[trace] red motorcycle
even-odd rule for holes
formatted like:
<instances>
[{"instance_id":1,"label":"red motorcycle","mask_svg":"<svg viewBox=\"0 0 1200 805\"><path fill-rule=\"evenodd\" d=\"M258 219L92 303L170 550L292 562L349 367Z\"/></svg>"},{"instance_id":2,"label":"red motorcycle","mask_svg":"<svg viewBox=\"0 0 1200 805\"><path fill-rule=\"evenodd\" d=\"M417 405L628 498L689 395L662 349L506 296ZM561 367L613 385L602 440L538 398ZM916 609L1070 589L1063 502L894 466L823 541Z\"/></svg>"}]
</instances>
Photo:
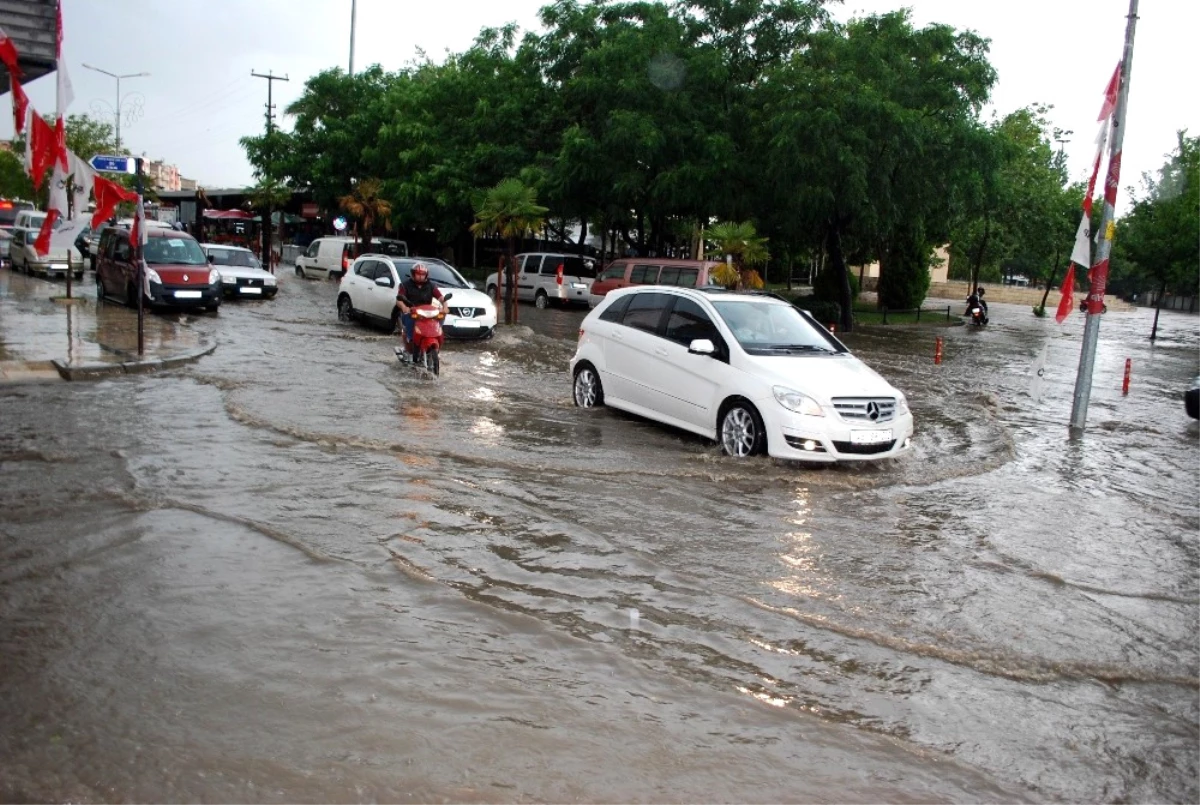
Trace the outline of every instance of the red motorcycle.
<instances>
[{"instance_id":1,"label":"red motorcycle","mask_svg":"<svg viewBox=\"0 0 1200 805\"><path fill-rule=\"evenodd\" d=\"M440 352L444 344L444 335L441 323L445 316L449 299L453 294L446 294L442 300L442 305L433 304L414 306L410 310L414 321L413 346L414 350L411 355L411 362L405 350L399 347L394 350L402 363L411 363L436 375L440 374Z\"/></svg>"}]
</instances>

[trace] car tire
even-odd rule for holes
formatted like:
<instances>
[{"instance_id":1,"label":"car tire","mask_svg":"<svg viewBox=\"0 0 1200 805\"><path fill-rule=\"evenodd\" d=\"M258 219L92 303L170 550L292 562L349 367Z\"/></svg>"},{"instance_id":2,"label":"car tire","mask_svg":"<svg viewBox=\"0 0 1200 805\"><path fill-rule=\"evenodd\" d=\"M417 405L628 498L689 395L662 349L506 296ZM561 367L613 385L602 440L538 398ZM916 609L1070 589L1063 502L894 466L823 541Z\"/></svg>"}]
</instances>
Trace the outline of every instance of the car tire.
<instances>
[{"instance_id":1,"label":"car tire","mask_svg":"<svg viewBox=\"0 0 1200 805\"><path fill-rule=\"evenodd\" d=\"M549 305L549 299L547 294L543 291L539 291L535 297L534 303L537 309L546 309Z\"/></svg>"},{"instance_id":2,"label":"car tire","mask_svg":"<svg viewBox=\"0 0 1200 805\"><path fill-rule=\"evenodd\" d=\"M348 294L343 293L339 296L337 304L338 317L339 321L346 322L353 322L355 315L355 311L351 300Z\"/></svg>"},{"instance_id":3,"label":"car tire","mask_svg":"<svg viewBox=\"0 0 1200 805\"><path fill-rule=\"evenodd\" d=\"M298 262L295 266L295 272L297 277L304 278L305 274L303 268Z\"/></svg>"},{"instance_id":4,"label":"car tire","mask_svg":"<svg viewBox=\"0 0 1200 805\"><path fill-rule=\"evenodd\" d=\"M103 284L101 278L96 274L96 297L98 303L103 303L105 300L105 293Z\"/></svg>"},{"instance_id":5,"label":"car tire","mask_svg":"<svg viewBox=\"0 0 1200 805\"><path fill-rule=\"evenodd\" d=\"M576 370L573 382L573 399L576 406L582 408L601 407L604 403L604 396L602 384L597 371L590 363L582 363Z\"/></svg>"},{"instance_id":6,"label":"car tire","mask_svg":"<svg viewBox=\"0 0 1200 805\"><path fill-rule=\"evenodd\" d=\"M394 308L391 317L391 327L387 334L393 335L398 334L402 329L401 315L399 309Z\"/></svg>"},{"instance_id":7,"label":"car tire","mask_svg":"<svg viewBox=\"0 0 1200 805\"><path fill-rule=\"evenodd\" d=\"M754 406L743 400L736 400L724 408L721 414L718 435L722 449L725 454L735 458L745 458L763 453L766 447L766 433L762 418Z\"/></svg>"},{"instance_id":8,"label":"car tire","mask_svg":"<svg viewBox=\"0 0 1200 805\"><path fill-rule=\"evenodd\" d=\"M328 275L328 280L339 280L344 273L345 272L339 271L330 271Z\"/></svg>"}]
</instances>

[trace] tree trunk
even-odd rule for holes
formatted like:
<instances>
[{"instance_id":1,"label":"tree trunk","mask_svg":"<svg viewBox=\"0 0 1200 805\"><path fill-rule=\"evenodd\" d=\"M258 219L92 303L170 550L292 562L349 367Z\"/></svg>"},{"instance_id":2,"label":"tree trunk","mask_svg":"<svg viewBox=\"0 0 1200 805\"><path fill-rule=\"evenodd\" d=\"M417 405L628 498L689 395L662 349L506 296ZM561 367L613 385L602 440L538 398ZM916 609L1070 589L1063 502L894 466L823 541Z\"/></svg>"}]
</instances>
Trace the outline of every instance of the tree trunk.
<instances>
[{"instance_id":1,"label":"tree trunk","mask_svg":"<svg viewBox=\"0 0 1200 805\"><path fill-rule=\"evenodd\" d=\"M1152 342L1156 340L1159 317L1166 289L1166 281L1164 280L1161 285L1156 302L1154 319L1152 327L1152 331L1149 338Z\"/></svg>"},{"instance_id":2,"label":"tree trunk","mask_svg":"<svg viewBox=\"0 0 1200 805\"><path fill-rule=\"evenodd\" d=\"M586 216L581 217L581 229L578 247L579 245L578 253L582 258L586 253L586 246L588 230L588 222Z\"/></svg>"},{"instance_id":3,"label":"tree trunk","mask_svg":"<svg viewBox=\"0 0 1200 805\"><path fill-rule=\"evenodd\" d=\"M1040 306L1044 311L1049 293L1052 286L1058 270L1061 257L1061 246L1056 246L1054 264L1050 275L1047 282Z\"/></svg>"},{"instance_id":4,"label":"tree trunk","mask_svg":"<svg viewBox=\"0 0 1200 805\"><path fill-rule=\"evenodd\" d=\"M969 292L973 292L975 287L977 287L979 282L979 274L983 257L985 252L987 243L990 237L990 214L985 215L985 230L976 253L975 259L972 266L970 287Z\"/></svg>"},{"instance_id":5,"label":"tree trunk","mask_svg":"<svg viewBox=\"0 0 1200 805\"><path fill-rule=\"evenodd\" d=\"M505 267L504 298L505 325L516 324L516 295L515 291L516 279L515 261L516 253L515 237L508 237L507 242L508 248L507 263Z\"/></svg>"},{"instance_id":6,"label":"tree trunk","mask_svg":"<svg viewBox=\"0 0 1200 805\"><path fill-rule=\"evenodd\" d=\"M827 247L839 288L840 304L841 309L840 314L841 320L839 324L842 332L850 332L853 327L853 318L851 289L848 270L845 263L841 245L840 222L836 217L830 223L827 238Z\"/></svg>"}]
</instances>

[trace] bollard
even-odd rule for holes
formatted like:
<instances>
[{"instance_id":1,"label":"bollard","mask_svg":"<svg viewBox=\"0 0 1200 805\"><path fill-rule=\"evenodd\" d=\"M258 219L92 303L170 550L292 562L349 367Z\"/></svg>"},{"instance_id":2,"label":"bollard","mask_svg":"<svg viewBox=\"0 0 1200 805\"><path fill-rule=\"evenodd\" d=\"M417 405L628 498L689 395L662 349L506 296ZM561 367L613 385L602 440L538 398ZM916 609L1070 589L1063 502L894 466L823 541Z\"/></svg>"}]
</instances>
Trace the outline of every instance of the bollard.
<instances>
[{"instance_id":1,"label":"bollard","mask_svg":"<svg viewBox=\"0 0 1200 805\"><path fill-rule=\"evenodd\" d=\"M942 364L943 348L943 341L942 337L937 337L936 339L934 361L935 364Z\"/></svg>"},{"instance_id":2,"label":"bollard","mask_svg":"<svg viewBox=\"0 0 1200 805\"><path fill-rule=\"evenodd\" d=\"M1122 390L1122 394L1127 395L1129 390L1131 374L1131 358L1126 358Z\"/></svg>"}]
</instances>

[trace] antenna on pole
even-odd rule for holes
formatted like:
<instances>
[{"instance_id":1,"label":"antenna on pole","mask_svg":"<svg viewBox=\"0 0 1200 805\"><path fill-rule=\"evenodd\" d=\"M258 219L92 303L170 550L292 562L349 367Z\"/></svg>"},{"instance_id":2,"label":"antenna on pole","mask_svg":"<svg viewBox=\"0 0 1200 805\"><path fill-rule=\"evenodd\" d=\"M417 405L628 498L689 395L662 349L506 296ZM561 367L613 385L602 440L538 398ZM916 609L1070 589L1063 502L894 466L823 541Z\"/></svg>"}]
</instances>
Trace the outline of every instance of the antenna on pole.
<instances>
[{"instance_id":1,"label":"antenna on pole","mask_svg":"<svg viewBox=\"0 0 1200 805\"><path fill-rule=\"evenodd\" d=\"M272 101L272 94L273 82L277 80L288 81L288 76L275 76L270 69L266 75L257 73L252 70L251 77L259 77L268 80L268 97L266 105L266 128L267 140L264 144L264 157L266 161L263 172L263 177L268 180L272 178L270 159L271 155L271 145L270 138L273 128L274 107ZM260 210L261 254L262 264L270 270L273 265L271 250L271 201L268 197Z\"/></svg>"}]
</instances>

